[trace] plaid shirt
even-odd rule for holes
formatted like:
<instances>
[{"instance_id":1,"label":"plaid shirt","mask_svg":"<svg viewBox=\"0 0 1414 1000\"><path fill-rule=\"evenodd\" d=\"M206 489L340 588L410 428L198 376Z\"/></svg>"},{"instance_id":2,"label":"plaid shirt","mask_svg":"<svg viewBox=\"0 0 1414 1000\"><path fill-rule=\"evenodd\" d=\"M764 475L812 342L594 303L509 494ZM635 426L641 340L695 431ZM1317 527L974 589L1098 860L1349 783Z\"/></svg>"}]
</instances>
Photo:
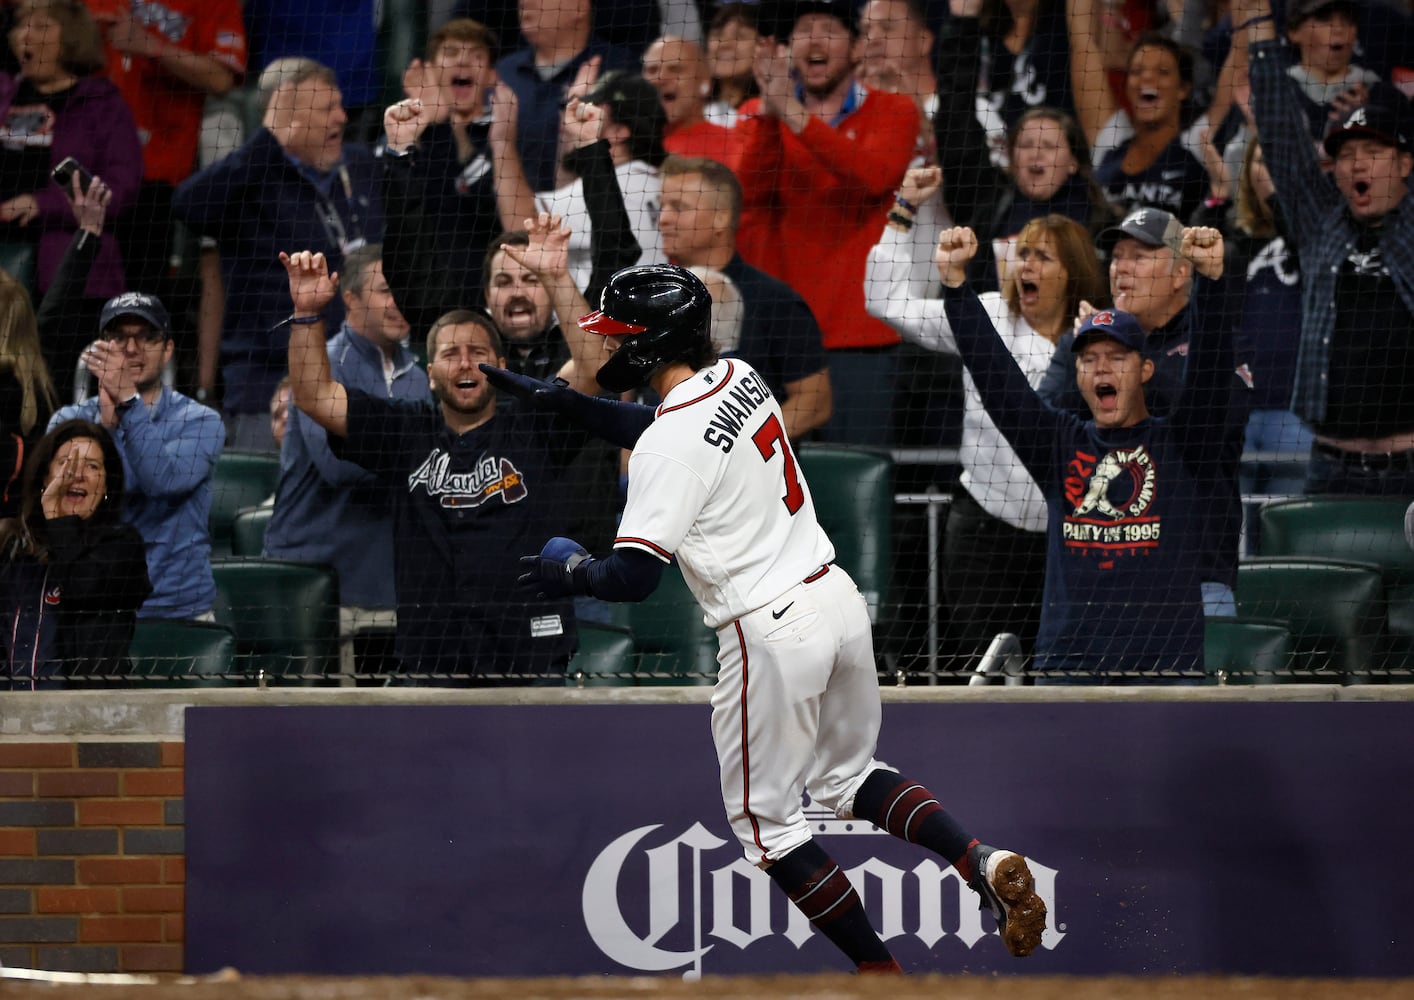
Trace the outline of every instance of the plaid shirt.
<instances>
[{"instance_id":1,"label":"plaid shirt","mask_svg":"<svg viewBox=\"0 0 1414 1000\"><path fill-rule=\"evenodd\" d=\"M1301 110L1297 86L1287 73L1289 47L1279 40L1254 43L1250 49L1250 76L1253 111L1277 196L1300 254L1302 281L1302 320L1296 377L1290 409L1310 424L1319 425L1326 417L1331 338L1335 328L1337 279L1342 266L1355 247L1358 228L1333 180L1322 172ZM1407 197L1384 218L1379 245L1400 298L1411 315L1411 325L1390 334L1407 338L1414 334L1414 211Z\"/></svg>"}]
</instances>

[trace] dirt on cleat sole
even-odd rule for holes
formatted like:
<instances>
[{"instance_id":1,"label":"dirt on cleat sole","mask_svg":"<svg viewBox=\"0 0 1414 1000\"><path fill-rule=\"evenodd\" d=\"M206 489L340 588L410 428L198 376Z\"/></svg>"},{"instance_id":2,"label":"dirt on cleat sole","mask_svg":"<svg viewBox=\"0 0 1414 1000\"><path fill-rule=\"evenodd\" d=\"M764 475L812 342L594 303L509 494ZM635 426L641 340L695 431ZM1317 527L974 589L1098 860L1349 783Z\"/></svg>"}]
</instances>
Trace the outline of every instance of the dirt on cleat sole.
<instances>
[{"instance_id":1,"label":"dirt on cleat sole","mask_svg":"<svg viewBox=\"0 0 1414 1000\"><path fill-rule=\"evenodd\" d=\"M1044 903L1034 890L1034 879L1024 858L1018 854L999 860L991 880L992 888L1008 906L1004 942L1011 954L1017 957L1026 957L1039 946L1045 928L1047 911Z\"/></svg>"}]
</instances>

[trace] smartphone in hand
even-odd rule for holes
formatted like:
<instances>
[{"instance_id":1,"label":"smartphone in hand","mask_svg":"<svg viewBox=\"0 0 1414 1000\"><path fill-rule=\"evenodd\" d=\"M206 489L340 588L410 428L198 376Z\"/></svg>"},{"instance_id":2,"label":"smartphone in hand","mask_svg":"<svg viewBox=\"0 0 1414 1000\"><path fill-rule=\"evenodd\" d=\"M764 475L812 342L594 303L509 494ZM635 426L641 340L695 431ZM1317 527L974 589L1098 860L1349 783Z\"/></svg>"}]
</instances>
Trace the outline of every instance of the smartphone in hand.
<instances>
[{"instance_id":1,"label":"smartphone in hand","mask_svg":"<svg viewBox=\"0 0 1414 1000\"><path fill-rule=\"evenodd\" d=\"M92 174L73 157L66 157L51 172L52 179L67 193L72 191L71 178L76 172L80 179L80 190L86 194L93 179Z\"/></svg>"}]
</instances>

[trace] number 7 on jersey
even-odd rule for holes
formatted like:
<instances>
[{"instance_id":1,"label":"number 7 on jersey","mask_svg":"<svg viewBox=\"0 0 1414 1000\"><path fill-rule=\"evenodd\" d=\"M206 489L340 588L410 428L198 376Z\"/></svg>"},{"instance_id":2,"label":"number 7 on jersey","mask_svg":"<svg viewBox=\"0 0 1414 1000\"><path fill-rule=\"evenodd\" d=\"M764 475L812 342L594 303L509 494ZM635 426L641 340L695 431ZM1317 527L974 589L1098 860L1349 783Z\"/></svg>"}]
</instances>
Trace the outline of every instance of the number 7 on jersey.
<instances>
[{"instance_id":1,"label":"number 7 on jersey","mask_svg":"<svg viewBox=\"0 0 1414 1000\"><path fill-rule=\"evenodd\" d=\"M752 440L764 461L770 461L778 445L784 461L783 470L786 488L782 501L790 514L794 515L804 503L804 493L799 477L795 457L779 421L773 413L752 436Z\"/></svg>"}]
</instances>

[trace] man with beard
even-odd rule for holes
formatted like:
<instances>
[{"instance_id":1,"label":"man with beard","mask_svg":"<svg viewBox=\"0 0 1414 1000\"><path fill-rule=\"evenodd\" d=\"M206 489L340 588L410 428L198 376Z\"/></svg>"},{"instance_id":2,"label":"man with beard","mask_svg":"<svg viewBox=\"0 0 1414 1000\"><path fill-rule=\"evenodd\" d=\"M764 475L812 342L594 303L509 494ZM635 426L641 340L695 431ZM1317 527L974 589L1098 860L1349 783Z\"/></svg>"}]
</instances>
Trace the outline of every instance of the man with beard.
<instances>
[{"instance_id":1,"label":"man with beard","mask_svg":"<svg viewBox=\"0 0 1414 1000\"><path fill-rule=\"evenodd\" d=\"M774 25L764 25L782 44L761 46L754 69L762 96L743 105L737 129L743 135L740 174L746 202L737 243L745 261L786 282L804 297L821 326L835 400L833 414L822 430L827 439L878 446L889 446L898 336L888 324L867 315L864 298L865 263L914 152L919 130L918 109L909 97L867 89L855 79L858 34L856 5L835 0L781 0Z\"/></svg>"},{"instance_id":2,"label":"man with beard","mask_svg":"<svg viewBox=\"0 0 1414 1000\"><path fill-rule=\"evenodd\" d=\"M110 432L123 460L126 479L122 516L143 536L152 590L137 616L146 619L209 618L216 597L208 522L215 465L225 441L221 419L215 411L162 384L162 371L175 351L170 319L163 303L153 295L130 291L108 301L101 312L99 337L82 353L84 364L98 380L96 396L55 412L49 428L75 418L99 423Z\"/></svg>"},{"instance_id":3,"label":"man with beard","mask_svg":"<svg viewBox=\"0 0 1414 1000\"><path fill-rule=\"evenodd\" d=\"M429 180L408 167L410 158L389 156L384 191L391 210L384 250L384 271L401 310L419 338L448 311L475 306L474 291L445 266L448 258L435 240L420 239L419 234L440 224L428 194ZM560 326L580 314L558 312L558 302L542 275L505 248L525 248L531 240L526 229L512 228L491 239L477 270L485 278L481 289L486 309L501 335L508 369L540 379L553 378L572 356ZM572 155L581 183L586 225L591 228L588 286L574 285L586 294L576 301L597 300L597 289L618 269L639 260L640 248L617 180L610 141L599 137L603 116L600 108L587 106L583 121L573 113L580 103L572 100L566 114L583 134ZM573 527L592 540L611 541L618 497L619 461L618 451L598 439L587 441L566 472L565 495L576 496ZM524 199L503 199L503 221L518 227L535 209L514 153L514 98L498 90L496 113L500 127L496 141L496 185L502 185L507 170L519 177ZM390 107L385 114L385 135L389 152L412 148L425 124L425 102L411 97Z\"/></svg>"},{"instance_id":4,"label":"man with beard","mask_svg":"<svg viewBox=\"0 0 1414 1000\"><path fill-rule=\"evenodd\" d=\"M532 540L568 527L564 470L583 445L586 436L561 418L499 398L476 364L506 365L506 351L494 323L483 313L458 309L441 316L427 334L428 378L435 400L404 401L376 397L335 383L330 373L321 312L338 289L322 255L305 251L280 256L288 273L293 303L289 363L295 405L328 432L340 455L388 481L394 495L394 572L397 594L397 653L410 682L457 686L563 683L564 669L578 642L571 601L528 599L516 590L517 558ZM557 219L544 214L532 223L526 247L504 251L516 264L536 274L556 313L580 316L589 309L567 274L568 232ZM593 392L601 351L576 327L569 341L577 389Z\"/></svg>"}]
</instances>

